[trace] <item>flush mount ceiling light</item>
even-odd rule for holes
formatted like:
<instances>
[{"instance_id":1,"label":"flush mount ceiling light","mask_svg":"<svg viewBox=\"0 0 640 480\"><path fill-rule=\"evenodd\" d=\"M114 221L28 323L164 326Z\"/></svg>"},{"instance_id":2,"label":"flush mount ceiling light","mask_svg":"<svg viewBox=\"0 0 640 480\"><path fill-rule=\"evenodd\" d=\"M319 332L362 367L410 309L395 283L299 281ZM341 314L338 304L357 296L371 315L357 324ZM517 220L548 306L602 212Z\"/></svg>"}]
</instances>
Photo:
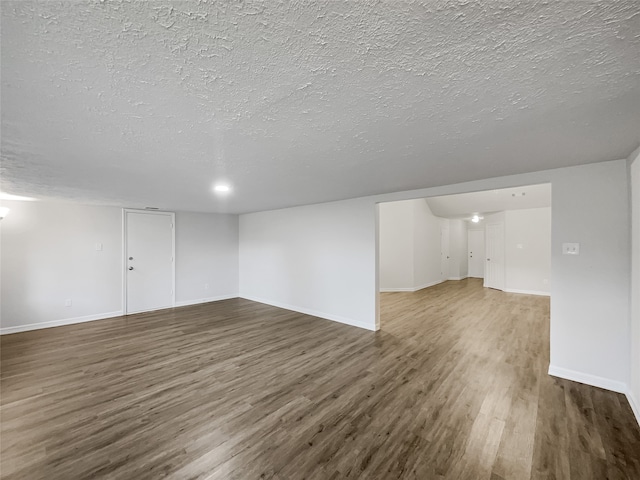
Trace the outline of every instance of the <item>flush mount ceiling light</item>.
<instances>
[{"instance_id":1,"label":"flush mount ceiling light","mask_svg":"<svg viewBox=\"0 0 640 480\"><path fill-rule=\"evenodd\" d=\"M471 222L476 223L480 223L478 222L484 218L485 217L482 217L476 214L475 214L470 218Z\"/></svg>"},{"instance_id":2,"label":"flush mount ceiling light","mask_svg":"<svg viewBox=\"0 0 640 480\"><path fill-rule=\"evenodd\" d=\"M214 191L217 193L228 193L231 191L231 187L229 185L225 184L216 184L214 187Z\"/></svg>"}]
</instances>

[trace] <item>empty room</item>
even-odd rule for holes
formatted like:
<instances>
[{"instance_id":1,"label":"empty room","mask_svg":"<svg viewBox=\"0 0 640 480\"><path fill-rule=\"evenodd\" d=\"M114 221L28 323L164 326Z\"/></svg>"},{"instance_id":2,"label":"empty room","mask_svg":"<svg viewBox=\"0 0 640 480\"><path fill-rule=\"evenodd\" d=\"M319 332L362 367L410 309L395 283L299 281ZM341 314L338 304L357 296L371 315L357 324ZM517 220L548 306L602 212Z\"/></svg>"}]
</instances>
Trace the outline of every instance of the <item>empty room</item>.
<instances>
[{"instance_id":1,"label":"empty room","mask_svg":"<svg viewBox=\"0 0 640 480\"><path fill-rule=\"evenodd\" d=\"M501 1L493 0L253 2L105 0L1 1L0 321L0 476L1 480L137 479L639 479L640 473L640 6L636 0Z\"/></svg>"}]
</instances>

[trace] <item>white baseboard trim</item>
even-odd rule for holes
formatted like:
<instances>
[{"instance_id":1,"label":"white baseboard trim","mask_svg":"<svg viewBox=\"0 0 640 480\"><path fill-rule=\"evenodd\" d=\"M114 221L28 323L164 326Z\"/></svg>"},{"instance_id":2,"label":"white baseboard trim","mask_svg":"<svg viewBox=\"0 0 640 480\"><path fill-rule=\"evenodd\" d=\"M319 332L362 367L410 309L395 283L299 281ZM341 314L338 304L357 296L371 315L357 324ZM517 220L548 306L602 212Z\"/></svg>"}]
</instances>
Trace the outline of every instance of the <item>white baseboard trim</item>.
<instances>
[{"instance_id":1,"label":"white baseboard trim","mask_svg":"<svg viewBox=\"0 0 640 480\"><path fill-rule=\"evenodd\" d=\"M469 278L465 276L463 277L449 277L448 280L453 281L458 281L463 280L467 278Z\"/></svg>"},{"instance_id":2,"label":"white baseboard trim","mask_svg":"<svg viewBox=\"0 0 640 480\"><path fill-rule=\"evenodd\" d=\"M636 399L631 391L627 391L626 396L634 414L639 425L640 425L640 402Z\"/></svg>"},{"instance_id":3,"label":"white baseboard trim","mask_svg":"<svg viewBox=\"0 0 640 480\"><path fill-rule=\"evenodd\" d=\"M413 291L417 291L437 285L442 283L447 280L436 280L438 281L431 282L421 285L415 287Z\"/></svg>"},{"instance_id":4,"label":"white baseboard trim","mask_svg":"<svg viewBox=\"0 0 640 480\"><path fill-rule=\"evenodd\" d=\"M628 392L627 384L623 382L614 380L585 373L550 365L548 371L549 375L561 378L612 391L619 393L627 394Z\"/></svg>"},{"instance_id":5,"label":"white baseboard trim","mask_svg":"<svg viewBox=\"0 0 640 480\"><path fill-rule=\"evenodd\" d=\"M432 282L418 286L414 287L402 288L381 288L378 290L382 293L395 292L415 292L425 288L427 288L444 282L444 280L437 280L439 281Z\"/></svg>"},{"instance_id":6,"label":"white baseboard trim","mask_svg":"<svg viewBox=\"0 0 640 480\"><path fill-rule=\"evenodd\" d=\"M511 289L505 289L502 291L509 293L524 294L531 295L546 296L550 296L550 292L538 291L531 290Z\"/></svg>"},{"instance_id":7,"label":"white baseboard trim","mask_svg":"<svg viewBox=\"0 0 640 480\"><path fill-rule=\"evenodd\" d=\"M224 295L218 296L199 299L194 300L178 301L175 302L175 307L181 307L186 306L206 303L224 300L235 298L238 298L238 294L232 294L230 295Z\"/></svg>"},{"instance_id":8,"label":"white baseboard trim","mask_svg":"<svg viewBox=\"0 0 640 480\"><path fill-rule=\"evenodd\" d=\"M326 313L311 309L301 307L251 296L240 295L240 298L288 310L337 322L364 329L372 331L375 331L375 322L368 324L355 320L340 316Z\"/></svg>"},{"instance_id":9,"label":"white baseboard trim","mask_svg":"<svg viewBox=\"0 0 640 480\"><path fill-rule=\"evenodd\" d=\"M116 317L125 315L123 310L91 315L37 323L11 327L4 327L0 328L0 335L10 334L41 329L51 328L56 327L75 324ZM238 298L237 294L233 295L227 295L187 301L175 302L175 307L180 307L189 305L205 303L233 298ZM133 312L129 314L131 315L138 313L148 313L146 312ZM173 308L171 307L162 307L161 309Z\"/></svg>"},{"instance_id":10,"label":"white baseboard trim","mask_svg":"<svg viewBox=\"0 0 640 480\"><path fill-rule=\"evenodd\" d=\"M10 334L34 330L50 328L99 320L121 316L123 315L123 310L104 313L71 318L45 322L36 323L18 326L0 328L0 335Z\"/></svg>"}]
</instances>

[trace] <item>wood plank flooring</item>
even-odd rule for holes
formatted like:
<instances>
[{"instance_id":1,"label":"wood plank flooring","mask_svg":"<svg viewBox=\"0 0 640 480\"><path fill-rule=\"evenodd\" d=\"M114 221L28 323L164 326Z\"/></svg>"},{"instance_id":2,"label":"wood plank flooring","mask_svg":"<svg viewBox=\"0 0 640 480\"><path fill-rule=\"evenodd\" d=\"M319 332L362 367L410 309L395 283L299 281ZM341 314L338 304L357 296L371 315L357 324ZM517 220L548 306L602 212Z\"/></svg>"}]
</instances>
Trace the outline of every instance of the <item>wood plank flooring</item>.
<instances>
[{"instance_id":1,"label":"wood plank flooring","mask_svg":"<svg viewBox=\"0 0 640 480\"><path fill-rule=\"evenodd\" d=\"M488 479L640 479L640 430L624 396L548 376L549 299L483 289L479 281L472 279L442 284L419 292L382 294L382 330L375 333L239 299L5 336L1 337L1 479L107 479Z\"/></svg>"}]
</instances>

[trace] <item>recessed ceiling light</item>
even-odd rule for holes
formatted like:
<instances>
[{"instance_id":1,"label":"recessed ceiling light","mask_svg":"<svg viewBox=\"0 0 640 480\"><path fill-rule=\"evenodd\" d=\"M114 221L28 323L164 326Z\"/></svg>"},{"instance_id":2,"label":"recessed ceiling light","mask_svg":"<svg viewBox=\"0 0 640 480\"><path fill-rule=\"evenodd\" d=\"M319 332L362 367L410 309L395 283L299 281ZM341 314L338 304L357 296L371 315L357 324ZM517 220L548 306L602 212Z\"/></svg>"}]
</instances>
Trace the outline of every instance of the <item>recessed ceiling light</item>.
<instances>
[{"instance_id":1,"label":"recessed ceiling light","mask_svg":"<svg viewBox=\"0 0 640 480\"><path fill-rule=\"evenodd\" d=\"M231 189L229 185L223 184L218 184L214 186L214 191L218 193L226 193L230 192Z\"/></svg>"}]
</instances>

